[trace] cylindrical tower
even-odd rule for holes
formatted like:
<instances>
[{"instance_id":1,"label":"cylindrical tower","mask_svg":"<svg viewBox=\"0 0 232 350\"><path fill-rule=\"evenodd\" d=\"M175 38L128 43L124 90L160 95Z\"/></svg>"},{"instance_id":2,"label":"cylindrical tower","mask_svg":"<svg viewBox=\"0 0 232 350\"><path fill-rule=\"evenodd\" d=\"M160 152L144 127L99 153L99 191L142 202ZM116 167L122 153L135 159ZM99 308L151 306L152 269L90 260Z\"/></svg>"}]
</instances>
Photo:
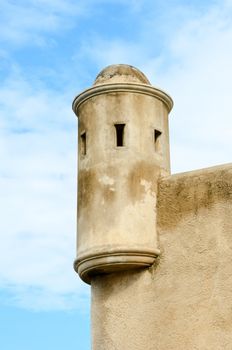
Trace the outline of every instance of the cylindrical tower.
<instances>
[{"instance_id":1,"label":"cylindrical tower","mask_svg":"<svg viewBox=\"0 0 232 350\"><path fill-rule=\"evenodd\" d=\"M115 65L105 68L97 77L93 86L76 97L73 103L73 109L78 118L78 141L79 147L78 170L78 224L77 257L74 268L85 282L90 283L93 275L149 266L153 263L159 252L157 244L156 223L156 189L158 177L163 174L168 174L170 170L169 149L168 114L172 107L172 99L163 91L152 86L142 72L132 66L124 65Z\"/></svg>"}]
</instances>

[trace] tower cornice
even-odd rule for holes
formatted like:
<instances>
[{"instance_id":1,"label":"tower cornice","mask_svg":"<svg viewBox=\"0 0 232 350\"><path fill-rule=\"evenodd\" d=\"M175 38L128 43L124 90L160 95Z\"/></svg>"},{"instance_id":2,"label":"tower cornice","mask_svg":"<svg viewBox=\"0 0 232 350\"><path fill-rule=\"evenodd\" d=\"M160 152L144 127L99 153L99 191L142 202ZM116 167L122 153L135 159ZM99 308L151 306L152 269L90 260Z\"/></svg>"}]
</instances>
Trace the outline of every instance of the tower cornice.
<instances>
[{"instance_id":1,"label":"tower cornice","mask_svg":"<svg viewBox=\"0 0 232 350\"><path fill-rule=\"evenodd\" d=\"M104 84L98 85L87 89L75 97L72 106L74 112L77 116L77 111L81 104L82 104L89 99L98 95L111 93L118 92L137 93L155 97L163 102L166 106L168 110L168 114L170 112L173 106L173 101L171 97L167 93L160 89L146 84L128 83L113 83L109 84L108 83Z\"/></svg>"}]
</instances>

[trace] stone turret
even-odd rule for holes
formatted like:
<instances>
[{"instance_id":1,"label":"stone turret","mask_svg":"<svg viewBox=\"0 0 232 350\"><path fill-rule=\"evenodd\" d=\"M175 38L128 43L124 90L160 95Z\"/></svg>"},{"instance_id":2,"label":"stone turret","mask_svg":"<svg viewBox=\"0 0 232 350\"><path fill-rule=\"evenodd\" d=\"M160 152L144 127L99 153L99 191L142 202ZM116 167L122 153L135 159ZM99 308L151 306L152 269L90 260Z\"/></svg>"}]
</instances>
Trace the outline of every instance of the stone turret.
<instances>
[{"instance_id":1,"label":"stone turret","mask_svg":"<svg viewBox=\"0 0 232 350\"><path fill-rule=\"evenodd\" d=\"M172 99L163 91L152 86L144 74L134 67L127 65L112 65L101 71L95 80L94 85L77 96L73 103L73 109L78 118L78 141L79 147L78 170L78 229L76 270L85 282L90 283L92 276L100 274L125 270L142 268L152 265L159 254L156 229L156 205L157 183L159 176L170 174L168 116L173 104Z\"/></svg>"},{"instance_id":2,"label":"stone turret","mask_svg":"<svg viewBox=\"0 0 232 350\"><path fill-rule=\"evenodd\" d=\"M74 100L73 108L78 117L79 126L78 223L77 258L74 267L84 281L91 284L91 310L92 350L130 350L205 349L230 350L232 342L231 294L232 286L231 270L232 258L232 164L171 175L169 161L168 114L172 107L172 100L166 93L152 86L144 75L134 67L123 65L109 66L99 74L92 88L83 92Z\"/></svg>"}]
</instances>

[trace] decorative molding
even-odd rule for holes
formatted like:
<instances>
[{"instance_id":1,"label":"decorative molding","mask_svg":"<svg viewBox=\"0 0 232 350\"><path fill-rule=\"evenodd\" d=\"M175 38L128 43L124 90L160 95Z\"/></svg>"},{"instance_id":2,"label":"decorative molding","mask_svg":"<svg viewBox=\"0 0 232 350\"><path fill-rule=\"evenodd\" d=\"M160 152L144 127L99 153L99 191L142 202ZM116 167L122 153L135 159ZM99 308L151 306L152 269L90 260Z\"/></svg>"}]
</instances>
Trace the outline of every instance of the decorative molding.
<instances>
[{"instance_id":1,"label":"decorative molding","mask_svg":"<svg viewBox=\"0 0 232 350\"><path fill-rule=\"evenodd\" d=\"M170 112L173 106L173 101L171 97L165 92L159 89L145 84L125 83L115 83L111 84L104 84L95 86L88 89L84 91L75 98L72 105L73 111L77 116L77 111L81 104L93 97L103 94L118 92L127 92L143 94L154 97L160 100L167 106L168 112Z\"/></svg>"},{"instance_id":2,"label":"decorative molding","mask_svg":"<svg viewBox=\"0 0 232 350\"><path fill-rule=\"evenodd\" d=\"M91 276L98 274L110 273L120 271L143 268L151 266L154 262L156 258L160 255L160 250L156 249L152 252L140 251L120 252L116 252L112 253L104 254L89 255L84 258L79 259L75 260L74 264L74 268L84 282L91 284Z\"/></svg>"}]
</instances>

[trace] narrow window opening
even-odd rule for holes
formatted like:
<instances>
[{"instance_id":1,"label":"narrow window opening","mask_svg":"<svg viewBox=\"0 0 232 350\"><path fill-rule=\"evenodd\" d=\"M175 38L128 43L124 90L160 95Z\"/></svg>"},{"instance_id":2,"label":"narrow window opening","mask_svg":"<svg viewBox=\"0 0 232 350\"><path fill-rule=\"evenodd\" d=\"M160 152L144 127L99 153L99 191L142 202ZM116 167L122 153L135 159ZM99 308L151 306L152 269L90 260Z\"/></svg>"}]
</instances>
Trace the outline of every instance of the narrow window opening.
<instances>
[{"instance_id":1,"label":"narrow window opening","mask_svg":"<svg viewBox=\"0 0 232 350\"><path fill-rule=\"evenodd\" d=\"M86 155L86 132L83 132L81 135L80 140L81 138L81 153L82 155Z\"/></svg>"},{"instance_id":2,"label":"narrow window opening","mask_svg":"<svg viewBox=\"0 0 232 350\"><path fill-rule=\"evenodd\" d=\"M160 145L161 137L161 133L162 135L161 131L160 131L156 129L154 131L154 138L155 150L156 152L160 152L161 148L161 143Z\"/></svg>"},{"instance_id":3,"label":"narrow window opening","mask_svg":"<svg viewBox=\"0 0 232 350\"><path fill-rule=\"evenodd\" d=\"M117 147L121 147L124 146L124 132L125 124L115 124L114 127L115 125L116 135L116 145Z\"/></svg>"}]
</instances>

